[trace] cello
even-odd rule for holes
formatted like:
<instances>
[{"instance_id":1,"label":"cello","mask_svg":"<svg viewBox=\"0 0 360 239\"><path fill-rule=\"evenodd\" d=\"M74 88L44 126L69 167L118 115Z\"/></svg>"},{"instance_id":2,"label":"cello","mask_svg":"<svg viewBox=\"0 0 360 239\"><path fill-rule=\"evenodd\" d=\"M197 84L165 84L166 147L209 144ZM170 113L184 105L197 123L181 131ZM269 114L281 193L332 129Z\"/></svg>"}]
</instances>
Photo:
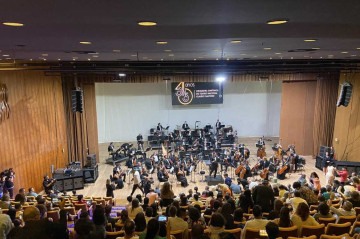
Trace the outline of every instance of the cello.
<instances>
[{"instance_id":1,"label":"cello","mask_svg":"<svg viewBox=\"0 0 360 239\"><path fill-rule=\"evenodd\" d=\"M265 179L267 176L269 172L269 168L265 168L265 169L261 171L260 176L262 179Z\"/></svg>"}]
</instances>

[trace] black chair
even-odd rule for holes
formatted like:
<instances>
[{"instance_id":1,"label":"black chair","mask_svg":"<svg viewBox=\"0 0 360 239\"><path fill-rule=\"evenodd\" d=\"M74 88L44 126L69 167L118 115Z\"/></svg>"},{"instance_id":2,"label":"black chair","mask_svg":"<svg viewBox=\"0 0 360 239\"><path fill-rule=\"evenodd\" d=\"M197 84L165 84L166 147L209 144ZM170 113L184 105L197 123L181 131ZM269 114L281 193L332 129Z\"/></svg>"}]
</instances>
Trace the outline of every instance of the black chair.
<instances>
[{"instance_id":1,"label":"black chair","mask_svg":"<svg viewBox=\"0 0 360 239\"><path fill-rule=\"evenodd\" d=\"M84 179L85 183L94 183L95 181L94 177L91 175L90 171L85 171L84 175Z\"/></svg>"}]
</instances>

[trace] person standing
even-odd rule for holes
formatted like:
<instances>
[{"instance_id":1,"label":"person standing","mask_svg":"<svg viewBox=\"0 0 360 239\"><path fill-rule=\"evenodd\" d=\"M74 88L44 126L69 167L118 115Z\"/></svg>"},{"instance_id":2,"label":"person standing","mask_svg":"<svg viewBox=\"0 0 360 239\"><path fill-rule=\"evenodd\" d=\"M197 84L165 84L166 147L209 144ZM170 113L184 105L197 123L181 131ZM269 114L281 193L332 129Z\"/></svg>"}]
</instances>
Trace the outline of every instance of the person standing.
<instances>
[{"instance_id":1,"label":"person standing","mask_svg":"<svg viewBox=\"0 0 360 239\"><path fill-rule=\"evenodd\" d=\"M209 175L210 177L214 171L214 178L216 178L217 170L218 170L218 166L217 157L216 157L212 159L211 167Z\"/></svg>"},{"instance_id":2,"label":"person standing","mask_svg":"<svg viewBox=\"0 0 360 239\"><path fill-rule=\"evenodd\" d=\"M110 179L107 179L106 182L106 197L110 197L114 198L114 193L113 191L115 190L115 186L114 183L111 183Z\"/></svg>"},{"instance_id":3,"label":"person standing","mask_svg":"<svg viewBox=\"0 0 360 239\"><path fill-rule=\"evenodd\" d=\"M347 183L348 177L348 172L346 168L344 167L342 167L342 170L338 171L336 171L339 177L340 177L340 181L339 179L340 183L342 183L344 185L346 181Z\"/></svg>"},{"instance_id":4,"label":"person standing","mask_svg":"<svg viewBox=\"0 0 360 239\"><path fill-rule=\"evenodd\" d=\"M330 185L333 186L334 182L336 169L335 168L333 164L334 163L329 163L331 164L327 167L327 171L325 177L326 175L326 185Z\"/></svg>"},{"instance_id":5,"label":"person standing","mask_svg":"<svg viewBox=\"0 0 360 239\"><path fill-rule=\"evenodd\" d=\"M132 196L136 189L139 188L144 195L144 192L141 186L140 185L141 181L140 174L138 170L134 170L132 171L133 173L133 179L132 179L134 182L133 188L131 193L130 196Z\"/></svg>"},{"instance_id":6,"label":"person standing","mask_svg":"<svg viewBox=\"0 0 360 239\"><path fill-rule=\"evenodd\" d=\"M263 211L264 212L269 212L272 210L274 201L274 194L273 190L268 186L269 182L266 180L264 180L262 184L256 187L255 188L253 194L253 200L255 205L260 205Z\"/></svg>"}]
</instances>

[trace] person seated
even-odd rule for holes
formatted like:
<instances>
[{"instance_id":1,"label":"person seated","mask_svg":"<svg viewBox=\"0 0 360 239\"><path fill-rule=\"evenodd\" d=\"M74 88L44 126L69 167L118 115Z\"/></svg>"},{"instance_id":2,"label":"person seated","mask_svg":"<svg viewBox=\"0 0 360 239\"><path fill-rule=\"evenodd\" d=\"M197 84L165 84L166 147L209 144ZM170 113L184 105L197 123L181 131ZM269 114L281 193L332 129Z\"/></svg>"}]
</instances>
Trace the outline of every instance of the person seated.
<instances>
[{"instance_id":1,"label":"person seated","mask_svg":"<svg viewBox=\"0 0 360 239\"><path fill-rule=\"evenodd\" d=\"M199 195L198 194L194 194L193 197L194 200L193 201L191 204L191 205L196 206L194 205L199 205L201 208L203 205L204 204L200 201L199 200Z\"/></svg>"},{"instance_id":2,"label":"person seated","mask_svg":"<svg viewBox=\"0 0 360 239\"><path fill-rule=\"evenodd\" d=\"M184 230L187 234L188 228L188 224L187 222L183 220L183 218L177 216L178 212L178 210L175 206L171 206L169 209L169 216L168 220L169 226L171 231Z\"/></svg>"},{"instance_id":3,"label":"person seated","mask_svg":"<svg viewBox=\"0 0 360 239\"><path fill-rule=\"evenodd\" d=\"M11 204L10 199L10 197L8 193L5 193L5 195L4 193L0 202L0 209L9 209Z\"/></svg>"},{"instance_id":4,"label":"person seated","mask_svg":"<svg viewBox=\"0 0 360 239\"><path fill-rule=\"evenodd\" d=\"M114 228L115 228L116 219L112 218L110 215L112 210L112 206L110 205L106 205L105 208L105 215L107 223L111 223L113 229Z\"/></svg>"},{"instance_id":5,"label":"person seated","mask_svg":"<svg viewBox=\"0 0 360 239\"><path fill-rule=\"evenodd\" d=\"M161 170L159 166L157 169L157 177L160 183L161 182L166 182L169 180L167 179L169 178L165 177L164 172L162 169Z\"/></svg>"},{"instance_id":6,"label":"person seated","mask_svg":"<svg viewBox=\"0 0 360 239\"><path fill-rule=\"evenodd\" d=\"M136 214L134 221L136 226L135 228L135 232L139 233L145 231L146 229L146 223L145 214L142 212L140 212Z\"/></svg>"},{"instance_id":7,"label":"person seated","mask_svg":"<svg viewBox=\"0 0 360 239\"><path fill-rule=\"evenodd\" d=\"M246 220L243 215L244 212L243 211L241 208L237 208L234 212L234 221L237 222L245 222Z\"/></svg>"},{"instance_id":8,"label":"person seated","mask_svg":"<svg viewBox=\"0 0 360 239\"><path fill-rule=\"evenodd\" d=\"M333 216L330 212L330 207L325 203L320 203L318 206L318 212L313 215L314 218L317 222L319 219L320 218L332 218Z\"/></svg>"},{"instance_id":9,"label":"person seated","mask_svg":"<svg viewBox=\"0 0 360 239\"><path fill-rule=\"evenodd\" d=\"M268 236L268 239L276 239L278 237L279 231L279 226L273 222L270 222L266 224L265 229Z\"/></svg>"},{"instance_id":10,"label":"person seated","mask_svg":"<svg viewBox=\"0 0 360 239\"><path fill-rule=\"evenodd\" d=\"M188 228L190 229L195 224L199 224L205 227L206 227L206 223L203 217L201 217L201 215L200 211L196 208L191 206L188 210Z\"/></svg>"},{"instance_id":11,"label":"person seated","mask_svg":"<svg viewBox=\"0 0 360 239\"><path fill-rule=\"evenodd\" d=\"M224 223L225 229L229 230L230 229L235 229L234 218L232 214L233 210L231 204L229 203L224 203L222 207L221 208L220 213L223 217L225 220L225 225Z\"/></svg>"},{"instance_id":12,"label":"person seated","mask_svg":"<svg viewBox=\"0 0 360 239\"><path fill-rule=\"evenodd\" d=\"M291 216L291 220L295 226L296 225L298 227L298 231L299 235L300 235L302 228L303 225L314 226L316 226L320 224L311 216L310 215L309 206L303 202L298 205L297 209L293 215Z\"/></svg>"},{"instance_id":13,"label":"person seated","mask_svg":"<svg viewBox=\"0 0 360 239\"><path fill-rule=\"evenodd\" d=\"M135 197L132 201L132 202L131 206L126 210L128 210L128 214L130 218L135 218L135 217L139 212L143 212L143 208L141 207L138 199L136 198Z\"/></svg>"},{"instance_id":14,"label":"person seated","mask_svg":"<svg viewBox=\"0 0 360 239\"><path fill-rule=\"evenodd\" d=\"M32 196L36 198L38 195L35 191L33 187L30 187L28 190L27 196Z\"/></svg>"},{"instance_id":15,"label":"person seated","mask_svg":"<svg viewBox=\"0 0 360 239\"><path fill-rule=\"evenodd\" d=\"M139 237L135 234L135 230L136 226L135 227L135 222L131 220L127 220L124 224L124 225L123 229L125 233L124 237L119 237L117 238L124 239L138 239Z\"/></svg>"},{"instance_id":16,"label":"person seated","mask_svg":"<svg viewBox=\"0 0 360 239\"><path fill-rule=\"evenodd\" d=\"M224 232L225 228L225 220L222 214L218 213L213 213L215 214L212 214L209 224L208 230L210 235L210 239L218 239L220 233Z\"/></svg>"},{"instance_id":17,"label":"person seated","mask_svg":"<svg viewBox=\"0 0 360 239\"><path fill-rule=\"evenodd\" d=\"M288 200L287 203L289 203L292 207L294 212L296 211L299 204L302 203L308 204L302 197L301 199L301 195L300 191L296 190L294 193L294 197Z\"/></svg>"},{"instance_id":18,"label":"person seated","mask_svg":"<svg viewBox=\"0 0 360 239\"><path fill-rule=\"evenodd\" d=\"M182 187L187 187L188 185L187 179L183 172L184 171L179 171L177 175L177 181L178 181L180 182Z\"/></svg>"},{"instance_id":19,"label":"person seated","mask_svg":"<svg viewBox=\"0 0 360 239\"><path fill-rule=\"evenodd\" d=\"M344 202L341 208L338 209L332 206L332 203L329 199L328 204L330 207L330 211L334 213L336 215L337 219L337 222L340 216L351 216L356 215L356 211L353 208L353 206L351 202L347 201Z\"/></svg>"},{"instance_id":20,"label":"person seated","mask_svg":"<svg viewBox=\"0 0 360 239\"><path fill-rule=\"evenodd\" d=\"M254 219L252 220L247 221L243 229L242 234L242 238L245 238L246 233L246 229L248 228L260 230L265 230L265 228L269 220L263 219L262 218L262 209L259 205L255 205L253 208L253 215Z\"/></svg>"}]
</instances>

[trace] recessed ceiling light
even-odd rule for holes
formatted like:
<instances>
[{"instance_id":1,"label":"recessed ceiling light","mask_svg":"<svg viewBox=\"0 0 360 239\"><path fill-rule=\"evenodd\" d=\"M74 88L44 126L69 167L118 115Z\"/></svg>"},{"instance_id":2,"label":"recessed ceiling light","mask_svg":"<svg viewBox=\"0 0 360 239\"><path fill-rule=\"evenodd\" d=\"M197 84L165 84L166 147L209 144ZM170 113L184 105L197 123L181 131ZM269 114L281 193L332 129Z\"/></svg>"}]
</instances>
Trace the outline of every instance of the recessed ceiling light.
<instances>
[{"instance_id":1,"label":"recessed ceiling light","mask_svg":"<svg viewBox=\"0 0 360 239\"><path fill-rule=\"evenodd\" d=\"M92 42L86 41L82 41L78 43L86 45L88 45L92 44Z\"/></svg>"},{"instance_id":2,"label":"recessed ceiling light","mask_svg":"<svg viewBox=\"0 0 360 239\"><path fill-rule=\"evenodd\" d=\"M168 44L168 42L166 41L157 41L156 44L163 45Z\"/></svg>"},{"instance_id":3,"label":"recessed ceiling light","mask_svg":"<svg viewBox=\"0 0 360 239\"><path fill-rule=\"evenodd\" d=\"M113 52L118 53L121 51L117 49L114 49Z\"/></svg>"},{"instance_id":4,"label":"recessed ceiling light","mask_svg":"<svg viewBox=\"0 0 360 239\"><path fill-rule=\"evenodd\" d=\"M10 57L9 56L8 54L6 54L2 56L6 57Z\"/></svg>"},{"instance_id":5,"label":"recessed ceiling light","mask_svg":"<svg viewBox=\"0 0 360 239\"><path fill-rule=\"evenodd\" d=\"M304 39L304 42L313 42L317 41L317 39Z\"/></svg>"},{"instance_id":6,"label":"recessed ceiling light","mask_svg":"<svg viewBox=\"0 0 360 239\"><path fill-rule=\"evenodd\" d=\"M290 21L287 19L274 19L272 20L267 21L267 24L271 25L275 25L284 24Z\"/></svg>"},{"instance_id":7,"label":"recessed ceiling light","mask_svg":"<svg viewBox=\"0 0 360 239\"><path fill-rule=\"evenodd\" d=\"M268 47L266 47L262 49L266 50L271 50L273 48Z\"/></svg>"},{"instance_id":8,"label":"recessed ceiling light","mask_svg":"<svg viewBox=\"0 0 360 239\"><path fill-rule=\"evenodd\" d=\"M173 50L167 49L163 51L167 52L171 52Z\"/></svg>"},{"instance_id":9,"label":"recessed ceiling light","mask_svg":"<svg viewBox=\"0 0 360 239\"><path fill-rule=\"evenodd\" d=\"M320 48L316 47L310 49L314 50L320 50Z\"/></svg>"},{"instance_id":10,"label":"recessed ceiling light","mask_svg":"<svg viewBox=\"0 0 360 239\"><path fill-rule=\"evenodd\" d=\"M243 53L239 55L241 55L244 56L248 54Z\"/></svg>"},{"instance_id":11,"label":"recessed ceiling light","mask_svg":"<svg viewBox=\"0 0 360 239\"><path fill-rule=\"evenodd\" d=\"M46 53L44 54L41 55L43 56L48 56L48 54Z\"/></svg>"},{"instance_id":12,"label":"recessed ceiling light","mask_svg":"<svg viewBox=\"0 0 360 239\"><path fill-rule=\"evenodd\" d=\"M344 51L340 53L344 54L348 54L348 52Z\"/></svg>"},{"instance_id":13,"label":"recessed ceiling light","mask_svg":"<svg viewBox=\"0 0 360 239\"><path fill-rule=\"evenodd\" d=\"M59 59L56 60L61 61L60 57Z\"/></svg>"},{"instance_id":14,"label":"recessed ceiling light","mask_svg":"<svg viewBox=\"0 0 360 239\"><path fill-rule=\"evenodd\" d=\"M278 52L276 52L278 53L274 53L278 55L283 54Z\"/></svg>"},{"instance_id":15,"label":"recessed ceiling light","mask_svg":"<svg viewBox=\"0 0 360 239\"><path fill-rule=\"evenodd\" d=\"M134 54L130 56L135 57L138 55Z\"/></svg>"},{"instance_id":16,"label":"recessed ceiling light","mask_svg":"<svg viewBox=\"0 0 360 239\"><path fill-rule=\"evenodd\" d=\"M23 23L13 22L3 22L2 24L6 26L17 27L21 27L25 25Z\"/></svg>"},{"instance_id":17,"label":"recessed ceiling light","mask_svg":"<svg viewBox=\"0 0 360 239\"><path fill-rule=\"evenodd\" d=\"M217 52L221 50L218 49L213 49L213 51Z\"/></svg>"},{"instance_id":18,"label":"recessed ceiling light","mask_svg":"<svg viewBox=\"0 0 360 239\"><path fill-rule=\"evenodd\" d=\"M163 61L163 59L159 59L162 61Z\"/></svg>"},{"instance_id":19,"label":"recessed ceiling light","mask_svg":"<svg viewBox=\"0 0 360 239\"><path fill-rule=\"evenodd\" d=\"M90 57L89 59L88 57L88 61L91 61Z\"/></svg>"},{"instance_id":20,"label":"recessed ceiling light","mask_svg":"<svg viewBox=\"0 0 360 239\"><path fill-rule=\"evenodd\" d=\"M156 22L152 21L139 21L137 24L140 26L155 26L158 24Z\"/></svg>"},{"instance_id":21,"label":"recessed ceiling light","mask_svg":"<svg viewBox=\"0 0 360 239\"><path fill-rule=\"evenodd\" d=\"M45 58L42 60L46 61L48 59Z\"/></svg>"},{"instance_id":22,"label":"recessed ceiling light","mask_svg":"<svg viewBox=\"0 0 360 239\"><path fill-rule=\"evenodd\" d=\"M220 59L216 58L217 61Z\"/></svg>"},{"instance_id":23,"label":"recessed ceiling light","mask_svg":"<svg viewBox=\"0 0 360 239\"><path fill-rule=\"evenodd\" d=\"M351 57L356 57L358 55L351 55Z\"/></svg>"},{"instance_id":24,"label":"recessed ceiling light","mask_svg":"<svg viewBox=\"0 0 360 239\"><path fill-rule=\"evenodd\" d=\"M92 55L98 55L100 53L96 52L90 52L87 54Z\"/></svg>"},{"instance_id":25,"label":"recessed ceiling light","mask_svg":"<svg viewBox=\"0 0 360 239\"><path fill-rule=\"evenodd\" d=\"M360 50L360 47L357 47L359 48L355 48L358 50Z\"/></svg>"},{"instance_id":26,"label":"recessed ceiling light","mask_svg":"<svg viewBox=\"0 0 360 239\"><path fill-rule=\"evenodd\" d=\"M174 54L169 54L169 56L174 56Z\"/></svg>"},{"instance_id":27,"label":"recessed ceiling light","mask_svg":"<svg viewBox=\"0 0 360 239\"><path fill-rule=\"evenodd\" d=\"M5 58L8 60L13 59L11 58Z\"/></svg>"},{"instance_id":28,"label":"recessed ceiling light","mask_svg":"<svg viewBox=\"0 0 360 239\"><path fill-rule=\"evenodd\" d=\"M96 58L100 56L97 55L93 55L92 57Z\"/></svg>"},{"instance_id":29,"label":"recessed ceiling light","mask_svg":"<svg viewBox=\"0 0 360 239\"><path fill-rule=\"evenodd\" d=\"M30 59L30 61L33 61L33 59Z\"/></svg>"},{"instance_id":30,"label":"recessed ceiling light","mask_svg":"<svg viewBox=\"0 0 360 239\"><path fill-rule=\"evenodd\" d=\"M231 40L231 43L235 44L243 42L240 40Z\"/></svg>"}]
</instances>

